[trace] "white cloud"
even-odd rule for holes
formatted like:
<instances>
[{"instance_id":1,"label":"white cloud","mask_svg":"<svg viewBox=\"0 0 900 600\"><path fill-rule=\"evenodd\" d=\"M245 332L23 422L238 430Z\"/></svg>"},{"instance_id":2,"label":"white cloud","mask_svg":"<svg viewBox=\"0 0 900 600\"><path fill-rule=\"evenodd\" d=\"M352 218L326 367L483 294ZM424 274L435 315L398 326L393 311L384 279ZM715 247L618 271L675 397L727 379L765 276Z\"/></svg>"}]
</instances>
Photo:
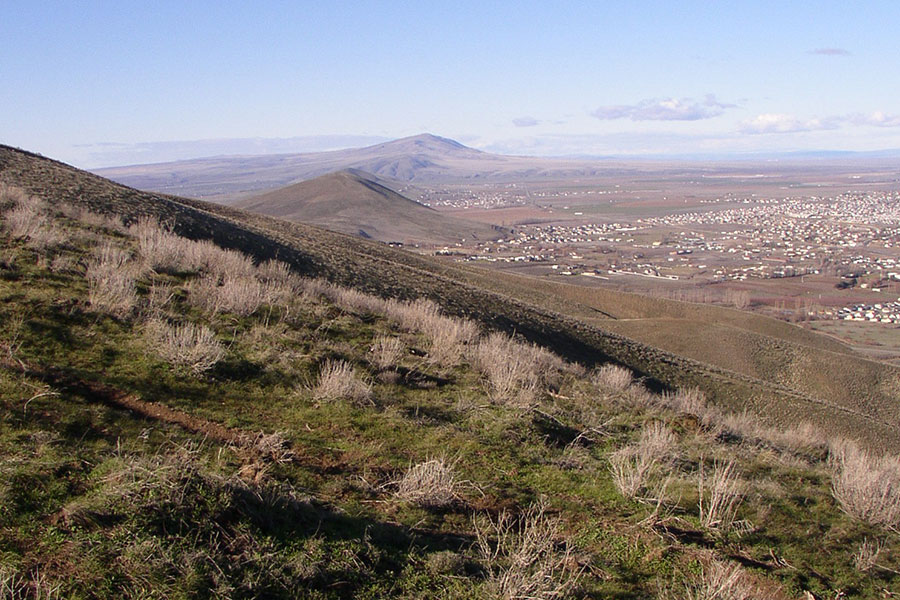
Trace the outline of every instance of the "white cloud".
<instances>
[{"instance_id":1,"label":"white cloud","mask_svg":"<svg viewBox=\"0 0 900 600\"><path fill-rule=\"evenodd\" d=\"M822 47L824 48L819 48L808 51L808 53L813 54L827 56L849 56L851 53L847 50L842 48L830 47Z\"/></svg>"},{"instance_id":2,"label":"white cloud","mask_svg":"<svg viewBox=\"0 0 900 600\"><path fill-rule=\"evenodd\" d=\"M853 115L849 120L855 124L860 125L867 125L881 127L900 127L900 115L893 114L887 114L881 111L876 111L867 115L861 114Z\"/></svg>"},{"instance_id":3,"label":"white cloud","mask_svg":"<svg viewBox=\"0 0 900 600\"><path fill-rule=\"evenodd\" d=\"M524 117L513 118L512 123L517 127L530 127L538 125L540 121L532 117L528 116L522 116Z\"/></svg>"},{"instance_id":4,"label":"white cloud","mask_svg":"<svg viewBox=\"0 0 900 600\"><path fill-rule=\"evenodd\" d=\"M806 120L802 120L794 115L779 113L764 113L742 122L740 126L742 132L750 134L791 133L835 129L839 126L840 119L835 117L829 117L821 119L817 118Z\"/></svg>"},{"instance_id":5,"label":"white cloud","mask_svg":"<svg viewBox=\"0 0 900 600\"><path fill-rule=\"evenodd\" d=\"M647 99L631 105L614 105L599 107L590 114L595 117L602 120L611 120L628 118L633 121L694 121L713 118L722 115L726 109L735 107L735 105L719 102L713 94L708 94L702 101L690 98L681 98Z\"/></svg>"}]
</instances>

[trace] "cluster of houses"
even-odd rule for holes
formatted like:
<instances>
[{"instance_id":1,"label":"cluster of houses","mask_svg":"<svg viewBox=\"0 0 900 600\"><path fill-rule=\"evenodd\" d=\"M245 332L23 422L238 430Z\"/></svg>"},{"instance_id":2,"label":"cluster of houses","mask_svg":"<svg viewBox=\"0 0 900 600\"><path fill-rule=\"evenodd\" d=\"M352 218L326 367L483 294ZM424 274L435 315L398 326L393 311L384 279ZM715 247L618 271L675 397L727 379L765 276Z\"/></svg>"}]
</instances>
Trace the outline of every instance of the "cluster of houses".
<instances>
[{"instance_id":1,"label":"cluster of houses","mask_svg":"<svg viewBox=\"0 0 900 600\"><path fill-rule=\"evenodd\" d=\"M871 304L858 304L841 308L836 311L825 311L824 316L842 320L875 322L889 324L900 324L900 297L897 301Z\"/></svg>"}]
</instances>

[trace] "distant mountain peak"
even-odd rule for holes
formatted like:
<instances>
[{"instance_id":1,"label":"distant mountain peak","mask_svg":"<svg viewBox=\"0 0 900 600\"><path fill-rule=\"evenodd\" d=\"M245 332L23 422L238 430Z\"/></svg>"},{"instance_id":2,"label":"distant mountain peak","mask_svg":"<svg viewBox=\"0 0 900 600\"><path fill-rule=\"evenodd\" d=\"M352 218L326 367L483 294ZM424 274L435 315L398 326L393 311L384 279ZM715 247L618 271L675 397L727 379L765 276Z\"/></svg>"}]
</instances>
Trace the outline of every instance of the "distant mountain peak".
<instances>
[{"instance_id":1,"label":"distant mountain peak","mask_svg":"<svg viewBox=\"0 0 900 600\"><path fill-rule=\"evenodd\" d=\"M380 151L393 150L411 155L422 154L455 155L482 155L481 151L466 146L454 140L427 133L398 139L369 147Z\"/></svg>"}]
</instances>

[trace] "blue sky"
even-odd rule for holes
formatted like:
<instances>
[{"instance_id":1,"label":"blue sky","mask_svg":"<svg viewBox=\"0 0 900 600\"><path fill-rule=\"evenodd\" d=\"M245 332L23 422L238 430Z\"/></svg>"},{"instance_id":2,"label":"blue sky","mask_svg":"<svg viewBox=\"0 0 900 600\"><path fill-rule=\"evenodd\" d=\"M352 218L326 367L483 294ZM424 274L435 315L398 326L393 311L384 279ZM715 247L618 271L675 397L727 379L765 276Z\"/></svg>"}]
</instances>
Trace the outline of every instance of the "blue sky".
<instances>
[{"instance_id":1,"label":"blue sky","mask_svg":"<svg viewBox=\"0 0 900 600\"><path fill-rule=\"evenodd\" d=\"M290 152L359 145L428 131L495 152L550 155L723 154L804 150L875 150L900 147L900 6L899 2L624 2L422 2L129 2L6 0L0 6L0 141L87 167L230 153Z\"/></svg>"}]
</instances>

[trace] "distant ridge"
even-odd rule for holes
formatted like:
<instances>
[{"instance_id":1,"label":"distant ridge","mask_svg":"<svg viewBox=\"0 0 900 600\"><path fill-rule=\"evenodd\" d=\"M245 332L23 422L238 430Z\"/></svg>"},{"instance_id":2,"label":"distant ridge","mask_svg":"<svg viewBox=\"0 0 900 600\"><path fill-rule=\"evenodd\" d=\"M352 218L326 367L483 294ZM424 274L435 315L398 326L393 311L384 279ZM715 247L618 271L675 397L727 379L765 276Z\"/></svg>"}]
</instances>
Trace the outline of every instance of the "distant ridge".
<instances>
[{"instance_id":1,"label":"distant ridge","mask_svg":"<svg viewBox=\"0 0 900 600\"><path fill-rule=\"evenodd\" d=\"M297 222L319 225L332 230L386 242L448 244L468 239L494 239L501 233L488 225L451 217L407 198L393 191L372 175L356 169L346 169L240 201L235 206L254 212ZM427 143L422 140L414 140L413 144Z\"/></svg>"},{"instance_id":2,"label":"distant ridge","mask_svg":"<svg viewBox=\"0 0 900 600\"><path fill-rule=\"evenodd\" d=\"M403 182L430 183L474 181L511 181L534 178L584 176L609 172L609 163L566 161L533 157L517 157L497 155L470 148L456 141L430 134L423 134L361 148L315 153L275 155L213 157L165 163L98 169L97 174L138 189L214 200L228 204L263 191L275 189L345 169L357 169L381 178Z\"/></svg>"}]
</instances>

